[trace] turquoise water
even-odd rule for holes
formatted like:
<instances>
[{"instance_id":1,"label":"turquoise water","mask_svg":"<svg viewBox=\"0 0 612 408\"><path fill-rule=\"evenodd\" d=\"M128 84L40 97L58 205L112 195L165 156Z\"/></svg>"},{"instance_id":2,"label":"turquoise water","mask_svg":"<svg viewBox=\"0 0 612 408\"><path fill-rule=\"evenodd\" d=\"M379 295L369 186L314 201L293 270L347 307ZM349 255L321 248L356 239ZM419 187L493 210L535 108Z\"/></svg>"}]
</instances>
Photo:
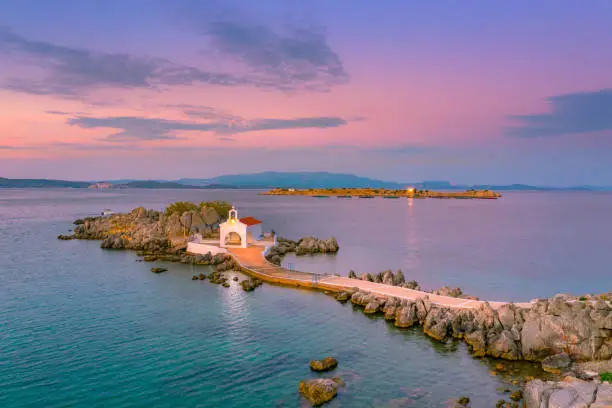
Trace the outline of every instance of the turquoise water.
<instances>
[{"instance_id":1,"label":"turquoise water","mask_svg":"<svg viewBox=\"0 0 612 408\"><path fill-rule=\"evenodd\" d=\"M151 264L135 262L135 253L100 250L98 242L55 240L56 235L69 229L74 218L96 213L107 207L120 212L142 204L155 209L175 200L230 199L279 232L297 236L312 233L325 237L334 230L342 248L336 258L304 258L298 266L347 268L350 254L369 265L399 267L416 272L435 263L427 260L436 241L440 258L449 257L448 250L459 244L434 235L451 229L444 221L456 218L447 213L482 214L490 230L479 226L472 235L486 235L491 240L500 239L492 215L485 214L497 205L506 211L505 222L523 218L524 200L539 202L548 196L515 197L516 209L503 202L475 203L477 211L448 201L429 201L416 204L419 217L411 218L403 200L356 200L341 208L332 200L318 200L315 207L303 200L256 196L252 191L127 191L117 192L0 190L0 407L96 407L296 407L304 404L297 393L298 381L315 376L308 370L308 360L334 354L341 363L335 373L348 383L330 407L443 407L459 395L469 395L476 406L492 406L502 395L497 388L506 386L503 379L488 374L495 363L472 358L462 343L439 344L425 337L419 329L400 331L379 318L369 318L348 304L342 305L324 294L266 285L249 294L242 291L233 280L231 288L191 280L192 266L169 264L169 273L151 274ZM530 264L532 250L528 244L513 248L493 265L488 261L492 255L484 252L480 259L491 273L484 285L479 270L469 275L470 266L460 257L455 266L473 292L495 285L496 279L506 272L496 266L516 257L524 259L521 270L532 275L537 286L539 269ZM601 200L610 207L610 196L573 198L572 207L583 219L573 223L574 235L587 228L599 239L609 226L602 219L589 223L587 213L597 217ZM582 286L592 292L609 284L598 263L610 257L603 244L588 248L582 271ZM563 252L582 253L593 238L580 237L566 247L550 252L551 241L540 243L539 255L544 259L561 258L559 271L565 271ZM421 224L416 235L407 228L393 227L389 233L380 227L399 224L398 219ZM433 271L428 283L454 277L453 273ZM515 286L502 285L505 296L519 296ZM423 227L438 208L439 224ZM551 285L562 290L566 282L563 275ZM388 246L402 248L399 255L388 256ZM420 248L417 255L403 246L411 242ZM536 204L531 209L530 219L538 219ZM524 291L530 292L532 283L522 282ZM538 213L540 217L556 220L553 215ZM437 208L438 202L458 207ZM581 201L591 203L587 208L578 208ZM549 233L559 234L560 226Z\"/></svg>"}]
</instances>

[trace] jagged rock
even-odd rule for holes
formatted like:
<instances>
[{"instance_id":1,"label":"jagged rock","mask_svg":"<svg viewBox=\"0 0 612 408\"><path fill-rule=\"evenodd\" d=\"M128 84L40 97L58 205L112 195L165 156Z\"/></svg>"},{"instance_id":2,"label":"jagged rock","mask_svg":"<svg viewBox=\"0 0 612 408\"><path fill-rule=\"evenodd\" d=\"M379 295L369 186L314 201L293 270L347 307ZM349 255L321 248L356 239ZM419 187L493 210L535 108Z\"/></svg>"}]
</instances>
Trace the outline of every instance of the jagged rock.
<instances>
[{"instance_id":1,"label":"jagged rock","mask_svg":"<svg viewBox=\"0 0 612 408\"><path fill-rule=\"evenodd\" d=\"M303 395L311 404L313 406L319 406L332 400L337 394L340 379L335 379L318 378L316 379L304 380L299 383L299 393Z\"/></svg>"},{"instance_id":2,"label":"jagged rock","mask_svg":"<svg viewBox=\"0 0 612 408\"><path fill-rule=\"evenodd\" d=\"M207 277L207 276L201 273L200 273L198 277L200 281L201 280L205 280Z\"/></svg>"},{"instance_id":3,"label":"jagged rock","mask_svg":"<svg viewBox=\"0 0 612 408\"><path fill-rule=\"evenodd\" d=\"M71 240L75 238L73 235L67 235L61 234L57 236L58 241L59 240Z\"/></svg>"},{"instance_id":4,"label":"jagged rock","mask_svg":"<svg viewBox=\"0 0 612 408\"><path fill-rule=\"evenodd\" d=\"M373 314L378 313L381 309L383 305L380 301L376 299L372 299L371 301L366 304L364 311L365 314Z\"/></svg>"},{"instance_id":5,"label":"jagged rock","mask_svg":"<svg viewBox=\"0 0 612 408\"><path fill-rule=\"evenodd\" d=\"M588 382L570 377L558 382L535 380L530 381L526 384L524 392L525 403L527 408L558 408L599 407L609 407L612 402L612 386L608 384L598 384L594 382Z\"/></svg>"},{"instance_id":6,"label":"jagged rock","mask_svg":"<svg viewBox=\"0 0 612 408\"><path fill-rule=\"evenodd\" d=\"M453 288L445 286L437 290L434 290L432 293L443 296L456 297L460 297L463 293L461 289L459 288Z\"/></svg>"},{"instance_id":7,"label":"jagged rock","mask_svg":"<svg viewBox=\"0 0 612 408\"><path fill-rule=\"evenodd\" d=\"M335 299L341 302L344 302L349 300L351 296L351 293L349 292L344 291L339 293L335 296Z\"/></svg>"},{"instance_id":8,"label":"jagged rock","mask_svg":"<svg viewBox=\"0 0 612 408\"><path fill-rule=\"evenodd\" d=\"M243 290L248 292L253 290L262 284L261 280L255 278L252 278L241 281L240 284Z\"/></svg>"},{"instance_id":9,"label":"jagged rock","mask_svg":"<svg viewBox=\"0 0 612 408\"><path fill-rule=\"evenodd\" d=\"M295 249L296 255L300 255L320 253L334 253L339 250L339 246L335 238L333 237L326 240L321 240L317 238L313 237L304 237L298 241L296 251Z\"/></svg>"},{"instance_id":10,"label":"jagged rock","mask_svg":"<svg viewBox=\"0 0 612 408\"><path fill-rule=\"evenodd\" d=\"M162 267L153 267L155 268L151 268L151 272L156 273L160 273L165 272L169 269Z\"/></svg>"},{"instance_id":11,"label":"jagged rock","mask_svg":"<svg viewBox=\"0 0 612 408\"><path fill-rule=\"evenodd\" d=\"M228 288L230 287L230 284L227 282L223 282L222 285L223 287Z\"/></svg>"},{"instance_id":12,"label":"jagged rock","mask_svg":"<svg viewBox=\"0 0 612 408\"><path fill-rule=\"evenodd\" d=\"M198 280L198 276L197 275L193 275L192 278L193 281Z\"/></svg>"},{"instance_id":13,"label":"jagged rock","mask_svg":"<svg viewBox=\"0 0 612 408\"><path fill-rule=\"evenodd\" d=\"M396 314L397 310L400 305L400 302L396 299L388 299L385 303L383 310L382 310L385 316L384 316L386 321L387 320L392 321L396 319Z\"/></svg>"},{"instance_id":14,"label":"jagged rock","mask_svg":"<svg viewBox=\"0 0 612 408\"><path fill-rule=\"evenodd\" d=\"M556 374L560 374L570 367L572 363L571 358L565 353L559 353L545 358L542 360L541 365L543 370L552 373Z\"/></svg>"},{"instance_id":15,"label":"jagged rock","mask_svg":"<svg viewBox=\"0 0 612 408\"><path fill-rule=\"evenodd\" d=\"M426 334L439 341L446 341L450 336L451 325L450 312L445 308L435 306L431 309L427 315L423 327Z\"/></svg>"},{"instance_id":16,"label":"jagged rock","mask_svg":"<svg viewBox=\"0 0 612 408\"><path fill-rule=\"evenodd\" d=\"M329 356L321 360L312 360L309 365L311 370L319 372L328 371L334 369L338 364L337 360L333 357Z\"/></svg>"},{"instance_id":17,"label":"jagged rock","mask_svg":"<svg viewBox=\"0 0 612 408\"><path fill-rule=\"evenodd\" d=\"M395 278L393 273L391 270L387 270L383 272L382 271L380 278L381 283L388 285L393 285L394 283L394 278Z\"/></svg>"},{"instance_id":18,"label":"jagged rock","mask_svg":"<svg viewBox=\"0 0 612 408\"><path fill-rule=\"evenodd\" d=\"M394 326L402 328L408 328L419 322L418 321L416 310L416 304L407 302L402 304L396 313L395 321Z\"/></svg>"}]
</instances>

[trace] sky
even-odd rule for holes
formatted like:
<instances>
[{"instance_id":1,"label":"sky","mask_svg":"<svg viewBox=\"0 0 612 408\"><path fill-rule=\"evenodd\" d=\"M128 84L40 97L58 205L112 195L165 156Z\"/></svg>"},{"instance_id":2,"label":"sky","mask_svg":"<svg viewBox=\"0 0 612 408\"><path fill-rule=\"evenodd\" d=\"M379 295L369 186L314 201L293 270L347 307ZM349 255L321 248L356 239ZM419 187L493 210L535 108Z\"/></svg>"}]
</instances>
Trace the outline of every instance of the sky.
<instances>
[{"instance_id":1,"label":"sky","mask_svg":"<svg viewBox=\"0 0 612 408\"><path fill-rule=\"evenodd\" d=\"M349 0L173 1L151 0L0 0L0 177L83 180L208 178L219 175L268 171L324 171L349 173L392 181L446 180L457 183L568 185L612 185L612 2L605 0L582 2L562 0L475 1Z\"/></svg>"}]
</instances>

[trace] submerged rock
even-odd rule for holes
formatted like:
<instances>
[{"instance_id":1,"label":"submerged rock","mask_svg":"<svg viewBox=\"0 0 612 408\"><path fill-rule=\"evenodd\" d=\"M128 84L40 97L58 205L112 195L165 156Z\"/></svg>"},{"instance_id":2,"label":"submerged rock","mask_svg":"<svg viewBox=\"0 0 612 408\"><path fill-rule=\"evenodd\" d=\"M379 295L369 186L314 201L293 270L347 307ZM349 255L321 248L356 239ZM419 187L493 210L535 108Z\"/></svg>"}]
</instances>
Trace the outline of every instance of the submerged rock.
<instances>
[{"instance_id":1,"label":"submerged rock","mask_svg":"<svg viewBox=\"0 0 612 408\"><path fill-rule=\"evenodd\" d=\"M568 368L569 368L572 363L571 358L565 353L560 353L545 358L542 360L541 365L543 370L554 374L560 374Z\"/></svg>"},{"instance_id":2,"label":"submerged rock","mask_svg":"<svg viewBox=\"0 0 612 408\"><path fill-rule=\"evenodd\" d=\"M153 267L155 268L151 268L151 272L156 273L160 273L168 271L168 269L163 267Z\"/></svg>"},{"instance_id":3,"label":"submerged rock","mask_svg":"<svg viewBox=\"0 0 612 408\"><path fill-rule=\"evenodd\" d=\"M333 357L329 356L321 360L312 360L309 365L311 370L315 371L320 372L328 371L334 369L338 364L337 360Z\"/></svg>"},{"instance_id":4,"label":"submerged rock","mask_svg":"<svg viewBox=\"0 0 612 408\"><path fill-rule=\"evenodd\" d=\"M311 404L313 406L319 406L332 400L337 394L338 387L341 380L338 378L333 379L321 378L304 380L299 383L299 393L303 395Z\"/></svg>"},{"instance_id":5,"label":"submerged rock","mask_svg":"<svg viewBox=\"0 0 612 408\"><path fill-rule=\"evenodd\" d=\"M259 286L262 285L262 281L256 278L252 278L241 281L240 284L243 290L248 292L253 290Z\"/></svg>"}]
</instances>

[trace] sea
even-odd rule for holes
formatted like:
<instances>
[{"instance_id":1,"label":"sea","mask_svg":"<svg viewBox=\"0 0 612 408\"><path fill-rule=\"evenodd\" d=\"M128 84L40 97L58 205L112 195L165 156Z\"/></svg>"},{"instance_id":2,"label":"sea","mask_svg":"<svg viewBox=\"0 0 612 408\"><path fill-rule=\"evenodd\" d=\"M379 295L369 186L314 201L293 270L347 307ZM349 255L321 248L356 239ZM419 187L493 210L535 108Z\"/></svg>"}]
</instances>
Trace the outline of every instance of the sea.
<instances>
[{"instance_id":1,"label":"sea","mask_svg":"<svg viewBox=\"0 0 612 408\"><path fill-rule=\"evenodd\" d=\"M402 269L406 278L418 281L425 290L451 285L486 300L526 301L559 293L583 294L611 291L612 194L589 192L507 192L500 200L402 199L352 199L264 196L253 190L160 190L0 189L0 407L305 407L310 405L297 393L300 380L318 377L340 376L346 383L328 407L452 407L459 396L469 396L473 407L494 406L499 399L506 398L517 373L542 374L534 364L504 362L510 373L495 372L499 361L472 357L463 342L438 343L425 336L420 328L398 329L380 317L368 317L349 303L343 305L324 293L265 284L253 292L244 292L232 279L230 288L190 279L193 274L210 271L204 266L138 262L135 252L103 250L96 241L58 241L56 235L71 231L73 219L99 214L107 208L120 213L141 206L160 210L173 201L228 200L236 206L240 216L253 216L263 221L264 229L295 240L301 236L336 237L341 248L337 255L287 256L282 262L296 270L345 275L352 269L358 273ZM335 356L340 364L334 372L320 375L309 371L309 360ZM151 266L166 266L170 271L160 274L150 273Z\"/></svg>"}]
</instances>

